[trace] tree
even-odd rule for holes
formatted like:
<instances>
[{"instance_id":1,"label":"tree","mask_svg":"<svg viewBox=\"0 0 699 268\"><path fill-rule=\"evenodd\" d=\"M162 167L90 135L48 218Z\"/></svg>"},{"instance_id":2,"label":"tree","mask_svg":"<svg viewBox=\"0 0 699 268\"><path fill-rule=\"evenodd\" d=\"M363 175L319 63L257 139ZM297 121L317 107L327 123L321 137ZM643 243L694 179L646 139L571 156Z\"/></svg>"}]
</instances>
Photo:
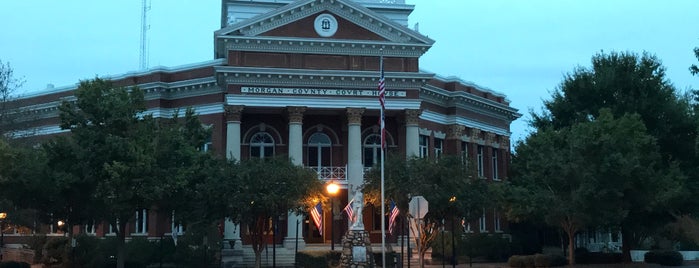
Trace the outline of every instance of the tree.
<instances>
[{"instance_id":1,"label":"tree","mask_svg":"<svg viewBox=\"0 0 699 268\"><path fill-rule=\"evenodd\" d=\"M630 220L637 220L633 215L639 211L655 211L665 208L675 194L680 191L680 185L676 180L678 175L677 171L667 173L661 167L661 157L653 138L648 133L637 115L626 115L616 120L608 109L603 109L594 121L578 123L570 127L539 130L517 145L512 167L516 172L516 181L498 197L506 204L508 217L515 220L534 216L542 219L548 224L561 227L568 237L569 264L574 264L574 239L575 233L587 227L621 225L623 229Z\"/></svg>"},{"instance_id":2,"label":"tree","mask_svg":"<svg viewBox=\"0 0 699 268\"><path fill-rule=\"evenodd\" d=\"M622 229L623 240L635 237L653 227L663 224L672 219L671 214L679 215L694 212L699 208L699 202L690 196L699 189L699 173L697 169L697 153L695 143L697 135L697 122L692 115L691 102L677 91L665 76L665 69L657 58L646 53L639 55L632 53L612 53L607 54L601 53L592 57L592 67L579 67L566 76L552 96L552 100L544 101L545 111L539 114L532 113L532 125L538 131L548 128L556 130L593 120L599 117L602 108L607 108L616 119L628 114L638 114L646 128L646 132L656 140L661 157L659 168L667 170L668 175L673 167L677 166L688 179L684 180L686 192L677 195L672 205L652 213L655 217L647 217L650 213L644 210L642 205L628 212L629 218L644 220L627 221ZM630 261L630 247L634 245L634 240L624 240L623 247L625 258ZM627 194L636 195L646 194L640 191L635 191ZM643 198L629 197L628 200L640 200Z\"/></svg>"},{"instance_id":3,"label":"tree","mask_svg":"<svg viewBox=\"0 0 699 268\"><path fill-rule=\"evenodd\" d=\"M79 161L65 170L76 173L52 177L57 179L68 178L78 183L72 186L80 186L82 182L91 182L84 185L91 188L83 194L89 197L91 206L100 208L91 215L96 220L104 220L116 227L116 234L119 239L117 262L119 268L123 267L125 258L124 245L126 225L139 209L149 209L157 206L171 208L168 203L181 201L176 194L192 184L191 178L203 179L200 175L208 171L197 169L203 165L200 148L208 134L191 110L186 111L185 118L181 119L175 114L173 119L157 119L146 113L143 92L137 88L115 87L108 81L97 78L89 81L82 81L75 92L76 102L64 102L60 107L61 128L71 130L70 138L75 145L71 147ZM57 150L63 146L48 146ZM67 187L72 191L77 191L76 187Z\"/></svg>"},{"instance_id":4,"label":"tree","mask_svg":"<svg viewBox=\"0 0 699 268\"><path fill-rule=\"evenodd\" d=\"M689 69L692 74L695 75L699 75L699 68L697 65L693 64L694 65L691 65ZM694 50L695 57L699 60L699 47L695 47Z\"/></svg>"},{"instance_id":5,"label":"tree","mask_svg":"<svg viewBox=\"0 0 699 268\"><path fill-rule=\"evenodd\" d=\"M8 62L4 63L0 60L0 135L4 139L4 134L13 129L12 124L13 122L14 124L16 112L11 112L11 107L9 104L17 90L24 84L24 80L19 78L14 77L14 70Z\"/></svg>"},{"instance_id":6,"label":"tree","mask_svg":"<svg viewBox=\"0 0 699 268\"><path fill-rule=\"evenodd\" d=\"M418 158L405 159L398 156L390 156L384 166L384 190L387 200L394 200L399 208L403 217L407 215L410 196L423 196L429 203L429 211L425 217L422 229L414 231L421 233L418 250L421 260L436 236L444 218L454 221L463 218L471 220L480 216L483 209L489 206L488 201L488 189L484 180L478 178L469 164L457 156L444 156L440 159ZM373 167L368 173L363 187L368 201L376 205L387 205L380 203L381 172L379 167Z\"/></svg>"},{"instance_id":7,"label":"tree","mask_svg":"<svg viewBox=\"0 0 699 268\"><path fill-rule=\"evenodd\" d=\"M216 211L220 213L219 218L226 217L237 223L247 227L248 233L255 256L255 267L261 267L261 254L266 244L266 236L269 232L276 233L278 217L286 215L290 210L296 213L304 213L319 201L323 199L323 186L315 173L303 167L294 165L286 156L277 156L279 157L260 159L254 158L238 162L230 161L224 175L213 179L200 186L200 203L209 206L210 211Z\"/></svg>"}]
</instances>

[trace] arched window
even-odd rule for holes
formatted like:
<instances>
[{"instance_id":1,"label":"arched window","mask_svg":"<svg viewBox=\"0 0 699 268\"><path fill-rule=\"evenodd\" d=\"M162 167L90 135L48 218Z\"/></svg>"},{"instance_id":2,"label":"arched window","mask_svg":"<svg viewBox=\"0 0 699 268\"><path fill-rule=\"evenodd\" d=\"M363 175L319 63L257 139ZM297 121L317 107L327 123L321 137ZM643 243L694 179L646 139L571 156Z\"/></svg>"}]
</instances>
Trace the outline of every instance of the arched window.
<instances>
[{"instance_id":1,"label":"arched window","mask_svg":"<svg viewBox=\"0 0 699 268\"><path fill-rule=\"evenodd\" d=\"M307 149L307 156L308 158L307 165L311 167L317 167L319 171L323 167L328 167L332 165L331 142L329 136L320 132L318 132L311 135L308 140Z\"/></svg>"},{"instance_id":2,"label":"arched window","mask_svg":"<svg viewBox=\"0 0 699 268\"><path fill-rule=\"evenodd\" d=\"M381 136L378 134L372 134L367 136L363 144L363 160L365 167L371 167L380 161L381 140Z\"/></svg>"},{"instance_id":3,"label":"arched window","mask_svg":"<svg viewBox=\"0 0 699 268\"><path fill-rule=\"evenodd\" d=\"M274 140L270 134L266 132L258 132L251 137L250 142L250 158L259 158L272 157L274 154L274 150L275 144Z\"/></svg>"}]
</instances>

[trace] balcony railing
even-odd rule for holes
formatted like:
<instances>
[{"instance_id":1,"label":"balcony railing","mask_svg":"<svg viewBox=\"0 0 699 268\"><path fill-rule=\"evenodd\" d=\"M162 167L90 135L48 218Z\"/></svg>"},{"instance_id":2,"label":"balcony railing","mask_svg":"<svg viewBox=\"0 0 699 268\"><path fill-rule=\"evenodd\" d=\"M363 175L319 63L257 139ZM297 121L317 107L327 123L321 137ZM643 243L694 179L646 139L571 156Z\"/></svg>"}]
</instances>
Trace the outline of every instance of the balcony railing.
<instances>
[{"instance_id":1,"label":"balcony railing","mask_svg":"<svg viewBox=\"0 0 699 268\"><path fill-rule=\"evenodd\" d=\"M346 173L346 169L347 170L346 166L338 167L324 167L312 166L308 166L307 168L317 173L319 180L332 180L347 181Z\"/></svg>"}]
</instances>

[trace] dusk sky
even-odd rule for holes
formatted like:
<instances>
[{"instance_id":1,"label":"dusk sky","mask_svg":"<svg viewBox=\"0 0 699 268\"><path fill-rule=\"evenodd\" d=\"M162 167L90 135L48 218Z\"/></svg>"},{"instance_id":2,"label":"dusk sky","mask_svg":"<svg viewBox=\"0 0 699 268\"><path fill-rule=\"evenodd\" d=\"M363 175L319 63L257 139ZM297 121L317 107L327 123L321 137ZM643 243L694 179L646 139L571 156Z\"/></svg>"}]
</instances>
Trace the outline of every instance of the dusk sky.
<instances>
[{"instance_id":1,"label":"dusk sky","mask_svg":"<svg viewBox=\"0 0 699 268\"><path fill-rule=\"evenodd\" d=\"M452 0L405 0L416 7L410 18L410 27L419 22L419 31L437 42L420 60L420 68L445 77L454 76L504 94L524 116L512 124L513 142L522 138L527 134L528 110L541 110L542 99L547 99L565 75L578 66L589 66L591 57L598 52L623 51L648 52L657 56L667 69L667 77L680 90L699 89L699 77L692 77L687 67L698 62L691 51L699 45L699 0L652 1L634 0ZM0 60L11 63L17 77L27 80L19 94L33 93L45 89L49 82L57 87L73 85L82 79L122 74L139 69L140 0L105 1L83 0L49 1L1 0L0 8ZM213 32L220 27L220 0L152 0L149 16L149 65L170 67L200 62L213 59Z\"/></svg>"}]
</instances>

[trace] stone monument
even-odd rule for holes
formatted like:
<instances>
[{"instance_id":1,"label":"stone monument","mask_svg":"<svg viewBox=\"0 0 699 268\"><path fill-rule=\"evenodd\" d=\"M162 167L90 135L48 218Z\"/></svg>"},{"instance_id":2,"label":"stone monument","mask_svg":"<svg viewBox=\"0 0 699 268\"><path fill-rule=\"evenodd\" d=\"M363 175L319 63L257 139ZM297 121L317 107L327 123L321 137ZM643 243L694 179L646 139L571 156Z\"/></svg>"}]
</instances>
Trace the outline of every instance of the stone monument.
<instances>
[{"instance_id":1,"label":"stone monument","mask_svg":"<svg viewBox=\"0 0 699 268\"><path fill-rule=\"evenodd\" d=\"M357 268L370 267L374 267L374 258L370 243L369 233L364 230L363 219L362 215L364 206L363 195L360 189L355 189L353 198L350 205L353 211L352 216L350 219L351 224L349 229L342 240L342 253L340 263L341 267Z\"/></svg>"}]
</instances>

